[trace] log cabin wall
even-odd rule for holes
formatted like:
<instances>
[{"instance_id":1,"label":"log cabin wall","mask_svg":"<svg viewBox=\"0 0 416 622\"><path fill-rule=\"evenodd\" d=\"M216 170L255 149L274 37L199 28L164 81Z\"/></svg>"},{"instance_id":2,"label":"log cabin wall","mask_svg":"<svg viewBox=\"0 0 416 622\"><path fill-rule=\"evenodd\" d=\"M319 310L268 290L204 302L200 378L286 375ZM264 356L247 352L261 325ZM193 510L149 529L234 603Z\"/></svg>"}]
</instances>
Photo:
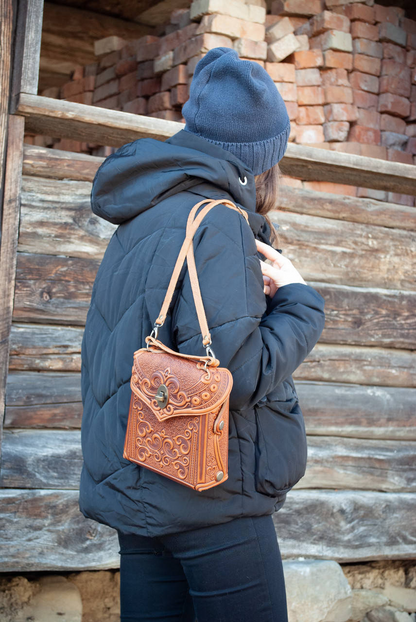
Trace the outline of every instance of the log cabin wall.
<instances>
[{"instance_id":1,"label":"log cabin wall","mask_svg":"<svg viewBox=\"0 0 416 622\"><path fill-rule=\"evenodd\" d=\"M415 560L416 430L414 414L416 399L416 281L416 209L412 206L320 192L300 184L297 180L322 181L415 195L416 177L414 166L291 145L281 165L285 176L272 218L279 225L280 246L306 279L326 300L326 324L318 344L294 374L308 436L309 459L306 474L289 494L284 507L274 517L283 559L334 560L342 564L394 560ZM9 175L3 188L12 219L8 246L2 238L1 267L9 265L7 279L3 271L2 288L9 292L9 355L2 353L8 363L0 477L1 571L9 572L117 569L119 561L115 531L84 518L78 510L78 485L81 466L80 427L82 415L80 388L80 346L94 278L106 246L115 228L92 214L89 201L92 179L103 157L23 144L23 121L32 133L92 141L114 147L144 135L164 139L182 127L179 123L40 97L23 79L11 118L17 132L9 131Z\"/></svg>"}]
</instances>

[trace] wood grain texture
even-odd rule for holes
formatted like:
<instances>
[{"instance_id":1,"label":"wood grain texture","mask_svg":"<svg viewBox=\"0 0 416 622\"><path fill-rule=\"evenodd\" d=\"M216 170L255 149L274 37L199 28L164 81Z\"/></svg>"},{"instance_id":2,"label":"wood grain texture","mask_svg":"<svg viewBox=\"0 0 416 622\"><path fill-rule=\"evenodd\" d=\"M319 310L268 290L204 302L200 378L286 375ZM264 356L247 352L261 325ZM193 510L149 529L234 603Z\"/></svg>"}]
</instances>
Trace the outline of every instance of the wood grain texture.
<instances>
[{"instance_id":1,"label":"wood grain texture","mask_svg":"<svg viewBox=\"0 0 416 622\"><path fill-rule=\"evenodd\" d=\"M23 324L13 324L11 329L10 342L10 370L31 371L81 371L81 345L83 333L83 329L76 327L71 327Z\"/></svg>"},{"instance_id":2,"label":"wood grain texture","mask_svg":"<svg viewBox=\"0 0 416 622\"><path fill-rule=\"evenodd\" d=\"M98 143L106 145L118 146L139 138L146 137L164 140L183 128L185 124L75 103L62 100L52 100L44 97L22 94L19 100L18 111L27 118L27 129L36 133ZM307 180L326 181L356 185L406 194L416 193L416 174L414 166L319 149L289 143L285 156L280 163L282 171L285 175L297 177Z\"/></svg>"},{"instance_id":3,"label":"wood grain texture","mask_svg":"<svg viewBox=\"0 0 416 622\"><path fill-rule=\"evenodd\" d=\"M416 389L408 388L325 382L318 382L297 380L295 384L301 408L304 416L307 435L338 436L366 439L416 440L416 419L415 415L416 395Z\"/></svg>"},{"instance_id":4,"label":"wood grain texture","mask_svg":"<svg viewBox=\"0 0 416 622\"><path fill-rule=\"evenodd\" d=\"M294 490L288 494L285 505L273 516L283 559L299 557L321 559L332 559L342 563L384 559L416 559L414 506L416 499L415 493L387 493L359 491ZM78 508L78 491L62 491L2 489L0 493L0 552L3 572L78 570L118 568L119 564L118 543L115 531L83 517Z\"/></svg>"},{"instance_id":5,"label":"wood grain texture","mask_svg":"<svg viewBox=\"0 0 416 622\"><path fill-rule=\"evenodd\" d=\"M82 153L72 152L24 144L23 171L23 175L28 176L37 176L54 179L65 179L77 181L87 181L92 182L99 167L105 158Z\"/></svg>"},{"instance_id":6,"label":"wood grain texture","mask_svg":"<svg viewBox=\"0 0 416 622\"><path fill-rule=\"evenodd\" d=\"M295 489L347 489L389 492L416 492L416 442L356 439L338 437L312 436L308 438L308 461L305 476L296 484ZM2 467L0 484L2 488L36 489L78 489L82 464L80 431L36 430L4 430Z\"/></svg>"},{"instance_id":7,"label":"wood grain texture","mask_svg":"<svg viewBox=\"0 0 416 622\"><path fill-rule=\"evenodd\" d=\"M7 139L9 98L10 92L11 60L13 21L15 5L7 0L0 0L0 184L2 187L5 173ZM0 214L3 204L3 193L0 191Z\"/></svg>"},{"instance_id":8,"label":"wood grain texture","mask_svg":"<svg viewBox=\"0 0 416 622\"><path fill-rule=\"evenodd\" d=\"M81 381L79 373L13 372L8 375L6 390L6 406L5 427L24 428L50 427L67 429L74 428L80 428L83 409L81 398Z\"/></svg>"},{"instance_id":9,"label":"wood grain texture","mask_svg":"<svg viewBox=\"0 0 416 622\"><path fill-rule=\"evenodd\" d=\"M24 129L24 121L22 117L10 116L8 124L8 134L5 173L3 191L3 208L2 212L0 254L0 388L0 434L4 419L5 393L9 360L10 336L12 319L14 287L15 283L16 257L19 223L19 209L21 182L21 174L23 153L22 149Z\"/></svg>"}]
</instances>

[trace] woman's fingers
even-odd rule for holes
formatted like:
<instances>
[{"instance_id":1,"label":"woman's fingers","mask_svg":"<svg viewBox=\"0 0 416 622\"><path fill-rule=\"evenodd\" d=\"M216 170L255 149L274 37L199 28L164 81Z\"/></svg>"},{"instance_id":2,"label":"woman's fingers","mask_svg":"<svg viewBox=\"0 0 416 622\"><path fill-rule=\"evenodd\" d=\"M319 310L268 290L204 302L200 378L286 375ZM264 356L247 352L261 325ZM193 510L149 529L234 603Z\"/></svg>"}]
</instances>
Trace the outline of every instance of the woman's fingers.
<instances>
[{"instance_id":1,"label":"woman's fingers","mask_svg":"<svg viewBox=\"0 0 416 622\"><path fill-rule=\"evenodd\" d=\"M257 246L257 250L263 254L266 258L274 262L278 267L282 267L285 263L285 258L276 250L271 246L260 241L256 239L255 241Z\"/></svg>"}]
</instances>

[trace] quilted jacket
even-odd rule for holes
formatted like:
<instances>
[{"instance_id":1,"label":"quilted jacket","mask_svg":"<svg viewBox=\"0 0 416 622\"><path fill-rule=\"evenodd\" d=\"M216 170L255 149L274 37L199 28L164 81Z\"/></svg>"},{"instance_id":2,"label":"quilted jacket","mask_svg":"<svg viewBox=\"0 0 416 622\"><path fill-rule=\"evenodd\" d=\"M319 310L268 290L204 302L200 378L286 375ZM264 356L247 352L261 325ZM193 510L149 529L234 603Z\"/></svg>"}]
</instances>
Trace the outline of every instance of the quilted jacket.
<instances>
[{"instance_id":1,"label":"quilted jacket","mask_svg":"<svg viewBox=\"0 0 416 622\"><path fill-rule=\"evenodd\" d=\"M231 153L183 129L164 142L145 137L126 144L105 159L95 176L90 200L94 214L118 226L109 243L95 279L82 344L82 398L84 407L81 432L84 463L80 483L79 506L83 515L125 533L155 536L223 523L238 517L268 515L282 508L289 490L304 476L307 460L307 444L304 421L292 375L319 339L324 326L324 298L308 284L293 283L280 287L273 298L265 295L259 258L254 238L270 243L270 229L264 217L255 211L255 181L250 169ZM185 233L186 220L193 205L203 199L230 199L248 212L249 225L239 213L221 204L212 209L201 223L194 237L195 258L214 354L233 374L233 387L230 397L229 476L226 481L201 493L122 458L131 392L130 379L134 351L146 345L145 340L158 316ZM169 347L182 353L205 355L185 261L166 320L157 337Z\"/></svg>"}]
</instances>

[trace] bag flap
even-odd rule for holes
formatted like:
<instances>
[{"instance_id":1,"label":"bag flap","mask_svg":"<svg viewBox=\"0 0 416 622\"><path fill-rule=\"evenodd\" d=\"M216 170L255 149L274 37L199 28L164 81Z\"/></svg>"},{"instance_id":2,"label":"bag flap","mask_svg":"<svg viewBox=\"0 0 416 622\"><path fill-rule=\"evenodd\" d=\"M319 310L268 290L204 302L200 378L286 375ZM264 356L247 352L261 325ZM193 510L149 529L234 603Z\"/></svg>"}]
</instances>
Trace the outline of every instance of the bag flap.
<instances>
[{"instance_id":1,"label":"bag flap","mask_svg":"<svg viewBox=\"0 0 416 622\"><path fill-rule=\"evenodd\" d=\"M163 421L171 417L183 415L200 415L213 411L222 404L229 395L233 384L233 378L231 372L226 368L208 366L204 370L204 361L199 360L195 357L189 359L184 356L176 356L161 350L143 348L135 352L130 386L133 392L148 405L159 421ZM167 388L167 404L162 408L155 397L161 384Z\"/></svg>"}]
</instances>

